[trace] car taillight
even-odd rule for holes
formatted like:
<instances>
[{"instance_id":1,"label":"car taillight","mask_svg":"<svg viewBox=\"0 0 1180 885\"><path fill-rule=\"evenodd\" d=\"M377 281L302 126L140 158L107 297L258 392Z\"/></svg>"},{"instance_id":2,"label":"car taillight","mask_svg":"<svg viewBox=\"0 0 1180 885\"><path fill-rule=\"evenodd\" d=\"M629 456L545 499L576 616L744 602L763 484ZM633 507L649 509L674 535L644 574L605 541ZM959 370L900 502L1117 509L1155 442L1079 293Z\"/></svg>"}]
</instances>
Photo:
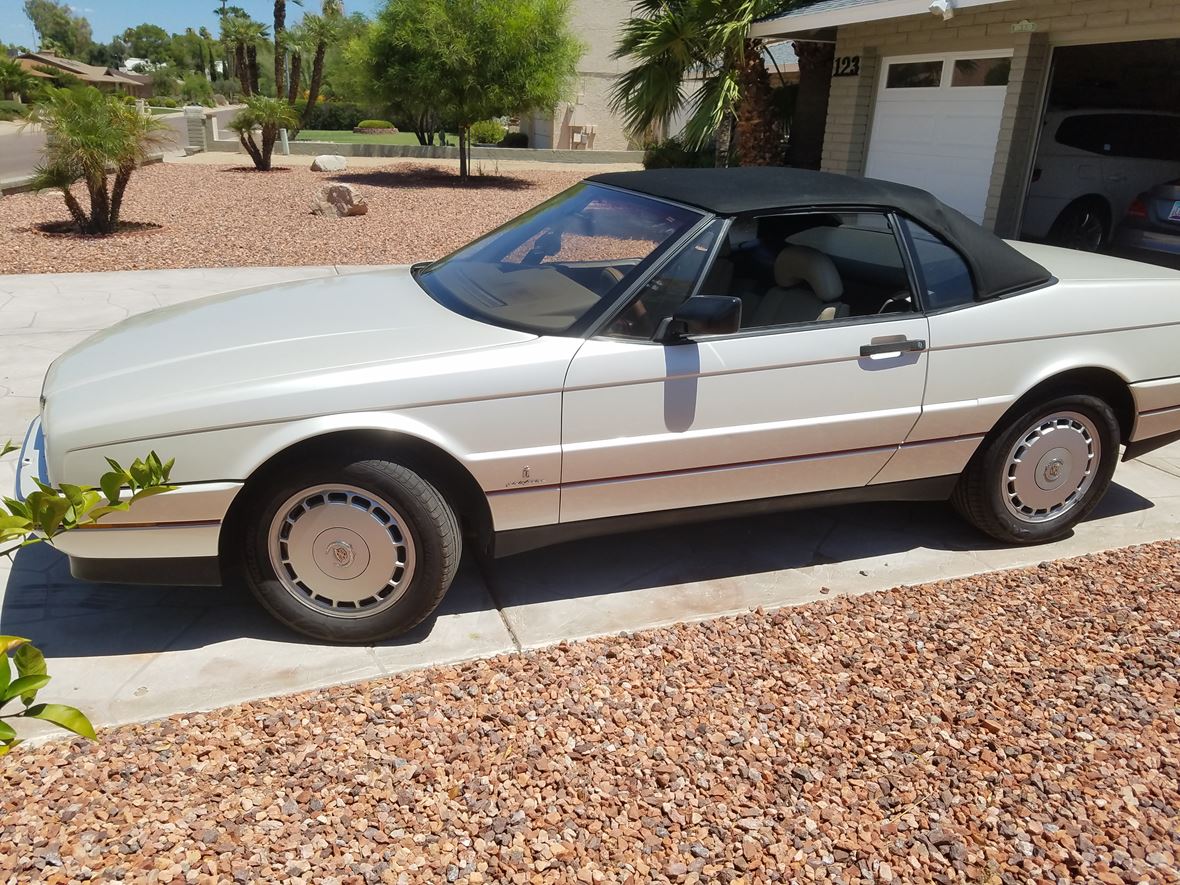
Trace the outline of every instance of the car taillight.
<instances>
[{"instance_id":1,"label":"car taillight","mask_svg":"<svg viewBox=\"0 0 1180 885\"><path fill-rule=\"evenodd\" d=\"M1142 198L1136 198L1130 205L1126 214L1128 218L1133 218L1146 220L1148 216L1146 205Z\"/></svg>"}]
</instances>

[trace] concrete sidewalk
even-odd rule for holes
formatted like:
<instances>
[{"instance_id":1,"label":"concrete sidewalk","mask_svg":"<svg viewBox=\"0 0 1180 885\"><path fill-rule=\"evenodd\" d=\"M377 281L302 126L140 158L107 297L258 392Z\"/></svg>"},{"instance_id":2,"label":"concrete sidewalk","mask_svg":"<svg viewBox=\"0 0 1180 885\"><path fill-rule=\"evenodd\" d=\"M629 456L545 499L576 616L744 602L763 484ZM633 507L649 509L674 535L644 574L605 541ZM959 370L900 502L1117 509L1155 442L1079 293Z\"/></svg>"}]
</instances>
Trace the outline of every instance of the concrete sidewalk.
<instances>
[{"instance_id":1,"label":"concrete sidewalk","mask_svg":"<svg viewBox=\"0 0 1180 885\"><path fill-rule=\"evenodd\" d=\"M1032 548L1002 548L963 525L946 505L883 504L827 509L588 540L499 561L485 574L468 560L438 614L408 637L371 648L338 647L308 642L273 623L240 588L161 588L82 584L70 578L64 558L43 544L21 550L12 563L0 561L0 633L33 637L48 653L54 681L44 697L82 707L101 725L140 720L392 673L401 670L519 650L573 639L764 607L799 604L841 593L858 593L973 574L1175 536L1180 525L1180 445L1120 467L1112 490L1093 517L1062 543ZM19 436L36 411L42 375L53 357L93 332L136 312L225 290L373 268L308 267L164 271L0 277L0 439ZM0 486L10 489L14 466L10 455L0 470Z\"/></svg>"}]
</instances>

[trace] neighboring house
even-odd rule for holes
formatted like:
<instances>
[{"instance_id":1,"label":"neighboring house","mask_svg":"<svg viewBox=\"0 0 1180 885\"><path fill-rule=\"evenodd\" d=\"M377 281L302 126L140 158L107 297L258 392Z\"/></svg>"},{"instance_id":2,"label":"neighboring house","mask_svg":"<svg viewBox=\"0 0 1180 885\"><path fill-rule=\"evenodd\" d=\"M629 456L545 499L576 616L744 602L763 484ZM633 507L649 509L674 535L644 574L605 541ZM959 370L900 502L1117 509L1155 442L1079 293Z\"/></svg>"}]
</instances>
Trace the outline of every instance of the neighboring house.
<instances>
[{"instance_id":1,"label":"neighboring house","mask_svg":"<svg viewBox=\"0 0 1180 885\"><path fill-rule=\"evenodd\" d=\"M1025 208L1030 187L1053 174L1060 209L1050 229L1056 231L1070 208L1084 202L1109 230L1127 209L1121 191L1110 184L1137 173L1149 153L1180 150L1159 113L1180 110L1180 0L821 0L797 11L755 24L752 34L761 38L836 42L822 165L825 170L888 179L924 187L969 216L1004 235L1050 236ZM1092 114L1086 123L1119 122L1109 132L1087 132L1086 149L1068 156L1055 149L1063 110L1139 112L1131 115ZM1069 161L1069 169L1048 168Z\"/></svg>"},{"instance_id":2,"label":"neighboring house","mask_svg":"<svg viewBox=\"0 0 1180 885\"><path fill-rule=\"evenodd\" d=\"M633 14L633 0L575 0L572 6L572 30L588 47L578 65L575 92L569 101L560 104L553 114L541 112L521 117L519 130L529 135L531 148L621 150L641 147L626 136L621 118L610 110L610 92L616 77L627 69L627 62L611 58L618 44L622 26ZM766 59L773 83L778 83L780 71L785 82L798 82L798 64L788 42L772 48ZM682 114L669 128L670 133L678 132L684 123ZM779 64L776 72L771 56Z\"/></svg>"},{"instance_id":3,"label":"neighboring house","mask_svg":"<svg viewBox=\"0 0 1180 885\"><path fill-rule=\"evenodd\" d=\"M58 56L52 52L45 50L20 54L16 58L19 64L36 77L48 79L49 75L37 68L42 67L56 68L106 92L120 92L139 97L150 97L152 91L150 81L145 83L114 68L92 65Z\"/></svg>"}]
</instances>

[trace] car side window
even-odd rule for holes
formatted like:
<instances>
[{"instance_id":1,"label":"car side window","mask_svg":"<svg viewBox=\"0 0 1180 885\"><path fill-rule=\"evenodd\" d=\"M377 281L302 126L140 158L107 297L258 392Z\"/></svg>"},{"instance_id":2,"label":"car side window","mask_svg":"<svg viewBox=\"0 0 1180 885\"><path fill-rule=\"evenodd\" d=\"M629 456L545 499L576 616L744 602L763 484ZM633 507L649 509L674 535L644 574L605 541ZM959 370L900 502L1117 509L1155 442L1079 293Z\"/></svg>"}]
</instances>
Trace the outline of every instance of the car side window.
<instances>
[{"instance_id":1,"label":"car side window","mask_svg":"<svg viewBox=\"0 0 1180 885\"><path fill-rule=\"evenodd\" d=\"M662 319L671 315L682 302L692 295L717 238L724 226L724 220L718 219L710 224L687 244L657 273L644 286L633 300L608 326L606 333L611 336L650 339ZM702 294L720 294L706 291Z\"/></svg>"},{"instance_id":2,"label":"car side window","mask_svg":"<svg viewBox=\"0 0 1180 885\"><path fill-rule=\"evenodd\" d=\"M742 328L747 329L829 322L879 315L909 313L915 310L909 278L897 237L884 211L816 212L771 215L735 221L728 255L724 259L730 265L726 287L707 287L707 294L733 295L743 300Z\"/></svg>"},{"instance_id":3,"label":"car side window","mask_svg":"<svg viewBox=\"0 0 1180 885\"><path fill-rule=\"evenodd\" d=\"M974 302L976 293L970 270L957 251L927 229L907 218L902 218L901 223L912 243L918 268L924 287L923 302L928 311Z\"/></svg>"}]
</instances>

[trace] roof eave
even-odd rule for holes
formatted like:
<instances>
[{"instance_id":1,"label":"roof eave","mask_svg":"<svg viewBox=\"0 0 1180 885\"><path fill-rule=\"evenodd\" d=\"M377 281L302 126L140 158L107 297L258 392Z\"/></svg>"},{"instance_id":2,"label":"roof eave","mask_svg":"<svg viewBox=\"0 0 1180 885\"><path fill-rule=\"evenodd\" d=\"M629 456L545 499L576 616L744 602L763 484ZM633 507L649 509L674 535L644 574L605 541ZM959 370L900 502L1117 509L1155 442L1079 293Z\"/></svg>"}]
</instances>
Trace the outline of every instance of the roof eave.
<instances>
[{"instance_id":1,"label":"roof eave","mask_svg":"<svg viewBox=\"0 0 1180 885\"><path fill-rule=\"evenodd\" d=\"M823 29L910 16L930 14L930 0L882 0L878 2L843 7L815 12L808 12L806 8L785 15L756 22L751 26L750 36L756 38L786 37ZM1014 0L953 0L953 7L957 10L988 5L1005 5Z\"/></svg>"}]
</instances>

